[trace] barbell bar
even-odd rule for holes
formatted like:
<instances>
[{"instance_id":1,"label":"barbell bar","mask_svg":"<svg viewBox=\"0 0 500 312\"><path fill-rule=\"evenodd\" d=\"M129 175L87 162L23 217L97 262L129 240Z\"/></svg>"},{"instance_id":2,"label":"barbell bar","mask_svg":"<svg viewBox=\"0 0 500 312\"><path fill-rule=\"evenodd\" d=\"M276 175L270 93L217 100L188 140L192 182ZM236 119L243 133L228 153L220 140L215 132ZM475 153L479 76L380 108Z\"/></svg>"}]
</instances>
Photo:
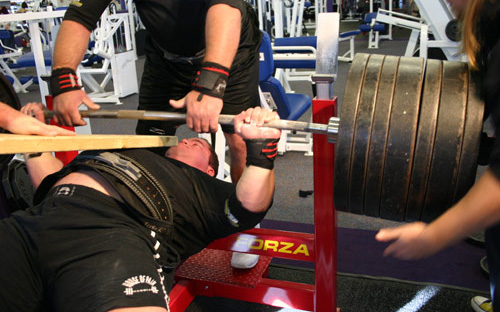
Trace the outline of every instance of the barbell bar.
<instances>
[{"instance_id":1,"label":"barbell bar","mask_svg":"<svg viewBox=\"0 0 500 312\"><path fill-rule=\"evenodd\" d=\"M136 110L85 110L79 111L81 116L85 118L123 119L146 120L181 122L186 120L187 115L182 113L158 111ZM322 124L309 122L286 120L274 120L263 125L263 127L268 127L283 130L300 131L326 135L329 143L335 143L337 138L339 124L340 120L336 117L331 117L328 124ZM232 115L220 114L218 120L219 124L224 125L233 125L234 116ZM54 114L52 111L45 111L44 114L47 119L53 118Z\"/></svg>"}]
</instances>

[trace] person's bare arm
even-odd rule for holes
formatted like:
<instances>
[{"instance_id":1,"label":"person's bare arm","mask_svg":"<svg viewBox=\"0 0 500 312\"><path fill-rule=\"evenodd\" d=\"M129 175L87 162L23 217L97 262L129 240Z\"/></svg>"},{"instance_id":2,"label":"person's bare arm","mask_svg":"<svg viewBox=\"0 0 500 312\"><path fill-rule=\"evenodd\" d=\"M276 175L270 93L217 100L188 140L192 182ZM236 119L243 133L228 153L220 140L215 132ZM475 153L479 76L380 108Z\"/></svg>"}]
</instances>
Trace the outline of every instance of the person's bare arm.
<instances>
[{"instance_id":1,"label":"person's bare arm","mask_svg":"<svg viewBox=\"0 0 500 312\"><path fill-rule=\"evenodd\" d=\"M53 156L52 153L45 153L39 154L35 153L33 154L24 154L25 159L29 175L35 189L39 186L42 180L47 176L60 170L63 166L62 162ZM19 114L17 119L19 120L21 124L35 123L50 129L58 134L75 135L74 132L55 126L49 126L44 123L44 112L43 114L44 106L40 103L33 103L35 102L26 104L22 107L20 112L14 111Z\"/></svg>"},{"instance_id":2,"label":"person's bare arm","mask_svg":"<svg viewBox=\"0 0 500 312\"><path fill-rule=\"evenodd\" d=\"M37 189L40 184L45 177L58 171L63 168L63 163L58 159L51 154L53 153L42 153L40 156L32 157L33 154L25 154L24 156L29 175L35 189Z\"/></svg>"},{"instance_id":3,"label":"person's bare arm","mask_svg":"<svg viewBox=\"0 0 500 312\"><path fill-rule=\"evenodd\" d=\"M30 116L24 114L16 110L4 103L0 102L0 127L12 133L29 135L33 134L38 135L52 136L61 135L75 135L75 133L56 126L50 126ZM41 118L43 119L42 107L40 108ZM37 103L30 103L28 104L41 105Z\"/></svg>"},{"instance_id":4,"label":"person's bare arm","mask_svg":"<svg viewBox=\"0 0 500 312\"><path fill-rule=\"evenodd\" d=\"M225 4L216 4L209 8L206 19L205 38L206 36L206 52L204 62L210 62L219 64L229 69L231 66L237 51L239 45L241 28L241 14L240 10ZM200 96L200 92L192 90L183 98L177 101L171 99L170 103L173 107L178 108L186 107L187 111L186 123L189 128L197 132L213 132L217 131L218 125L218 117L222 109L223 103L222 99L206 95Z\"/></svg>"},{"instance_id":5,"label":"person's bare arm","mask_svg":"<svg viewBox=\"0 0 500 312\"><path fill-rule=\"evenodd\" d=\"M222 4L218 4L211 7L208 11L206 21L206 28L205 32L206 40L206 52L204 61L209 62L214 62L224 66L230 68L236 54L239 45L241 28L241 12L237 9L228 5Z\"/></svg>"},{"instance_id":6,"label":"person's bare arm","mask_svg":"<svg viewBox=\"0 0 500 312\"><path fill-rule=\"evenodd\" d=\"M88 44L90 35L90 31L82 25L76 22L67 20L62 22L55 44L53 70L63 68L69 68L75 71L82 60L86 51ZM90 109L98 109L101 107L94 103L86 94L83 90L74 90L60 94L54 98L54 120L60 124L70 126L80 126L86 124L78 112L78 107L83 104Z\"/></svg>"},{"instance_id":7,"label":"person's bare arm","mask_svg":"<svg viewBox=\"0 0 500 312\"><path fill-rule=\"evenodd\" d=\"M64 67L76 70L83 58L88 45L91 32L81 24L73 21L63 21L62 23L56 39L54 51L53 69L63 68Z\"/></svg>"},{"instance_id":8,"label":"person's bare arm","mask_svg":"<svg viewBox=\"0 0 500 312\"><path fill-rule=\"evenodd\" d=\"M376 239L384 242L393 241L385 251L384 254L403 259L417 259L429 256L463 239L467 236L479 230L487 228L500 222L500 182L489 169L487 170L479 180L464 197L455 205L433 222L428 225L421 222L413 223L399 227L390 229L383 229L376 235Z\"/></svg>"},{"instance_id":9,"label":"person's bare arm","mask_svg":"<svg viewBox=\"0 0 500 312\"><path fill-rule=\"evenodd\" d=\"M264 212L270 205L274 194L275 180L274 170L271 170L251 165L246 167L236 186L236 196L247 210L254 212ZM234 120L235 132L239 134L245 139L279 139L281 132L280 130L263 127L259 127L264 123L279 118L276 112L268 111L257 107L248 110L236 116Z\"/></svg>"}]
</instances>

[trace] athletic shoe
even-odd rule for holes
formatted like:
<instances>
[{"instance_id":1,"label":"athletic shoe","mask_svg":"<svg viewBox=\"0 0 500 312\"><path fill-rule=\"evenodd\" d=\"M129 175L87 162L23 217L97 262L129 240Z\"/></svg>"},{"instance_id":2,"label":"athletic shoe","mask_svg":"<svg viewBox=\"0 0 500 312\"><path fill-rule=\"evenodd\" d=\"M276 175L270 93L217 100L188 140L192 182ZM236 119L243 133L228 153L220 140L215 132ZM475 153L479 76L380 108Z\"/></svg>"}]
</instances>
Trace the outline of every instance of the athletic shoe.
<instances>
[{"instance_id":1,"label":"athletic shoe","mask_svg":"<svg viewBox=\"0 0 500 312\"><path fill-rule=\"evenodd\" d=\"M476 296L471 299L471 305L474 311L479 312L493 312L492 302L490 299L480 296Z\"/></svg>"},{"instance_id":2,"label":"athletic shoe","mask_svg":"<svg viewBox=\"0 0 500 312\"><path fill-rule=\"evenodd\" d=\"M231 261L231 265L233 268L242 269L250 269L254 267L255 267L258 262L259 258L259 255L250 254L237 252L233 252Z\"/></svg>"}]
</instances>

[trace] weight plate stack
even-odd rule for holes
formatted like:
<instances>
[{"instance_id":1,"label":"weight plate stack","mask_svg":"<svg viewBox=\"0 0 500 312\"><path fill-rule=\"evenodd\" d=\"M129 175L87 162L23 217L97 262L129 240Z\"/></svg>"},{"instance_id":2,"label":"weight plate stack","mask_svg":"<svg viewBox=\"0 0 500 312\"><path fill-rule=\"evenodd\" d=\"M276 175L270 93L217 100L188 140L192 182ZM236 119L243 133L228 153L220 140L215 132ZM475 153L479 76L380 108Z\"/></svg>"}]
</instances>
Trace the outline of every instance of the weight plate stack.
<instances>
[{"instance_id":1,"label":"weight plate stack","mask_svg":"<svg viewBox=\"0 0 500 312\"><path fill-rule=\"evenodd\" d=\"M372 55L368 61L364 79L363 87L360 98L354 128L354 136L352 150L351 166L349 172L349 206L351 212L361 214L365 211L363 202L368 159L371 133L377 95L381 74L382 65L385 57L381 55Z\"/></svg>"},{"instance_id":2,"label":"weight plate stack","mask_svg":"<svg viewBox=\"0 0 500 312\"><path fill-rule=\"evenodd\" d=\"M476 172L484 105L476 96L476 86L466 63L431 60L404 57L357 54L351 66L348 78L340 116L340 123L336 146L334 193L335 205L338 210L373 216L399 221L432 220L436 218L463 196L474 183Z\"/></svg>"},{"instance_id":3,"label":"weight plate stack","mask_svg":"<svg viewBox=\"0 0 500 312\"><path fill-rule=\"evenodd\" d=\"M385 56L378 89L376 103L371 132L368 165L365 182L364 203L364 210L366 215L377 217L381 216L379 210L382 182L387 146L387 141L389 129L389 124L392 106L394 91L400 58L396 56Z\"/></svg>"}]
</instances>

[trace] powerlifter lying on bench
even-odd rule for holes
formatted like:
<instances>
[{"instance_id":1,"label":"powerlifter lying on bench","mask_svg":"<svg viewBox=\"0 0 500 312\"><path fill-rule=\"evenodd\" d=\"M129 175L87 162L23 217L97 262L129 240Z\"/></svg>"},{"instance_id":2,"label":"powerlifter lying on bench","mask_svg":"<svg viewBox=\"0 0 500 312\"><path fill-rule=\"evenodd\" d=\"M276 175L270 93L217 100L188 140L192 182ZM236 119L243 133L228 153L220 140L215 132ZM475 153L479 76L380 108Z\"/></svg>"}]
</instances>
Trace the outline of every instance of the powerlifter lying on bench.
<instances>
[{"instance_id":1,"label":"powerlifter lying on bench","mask_svg":"<svg viewBox=\"0 0 500 312\"><path fill-rule=\"evenodd\" d=\"M235 131L245 139L248 151L247 166L236 186L214 178L217 158L208 142L198 138L184 140L167 151L165 157L140 149L115 151L83 152L73 161L64 167L48 153L27 156L27 165L37 190L35 196L35 206L25 211L18 211L0 222L0 279L3 290L0 294L0 306L9 311L37 311L41 310L66 311L168 311L168 293L175 268L181 260L200 251L213 240L254 227L265 215L271 204L274 191L274 174L273 165L277 140L280 136L279 130L256 126L280 117L276 113L253 107L234 118Z\"/></svg>"}]
</instances>

